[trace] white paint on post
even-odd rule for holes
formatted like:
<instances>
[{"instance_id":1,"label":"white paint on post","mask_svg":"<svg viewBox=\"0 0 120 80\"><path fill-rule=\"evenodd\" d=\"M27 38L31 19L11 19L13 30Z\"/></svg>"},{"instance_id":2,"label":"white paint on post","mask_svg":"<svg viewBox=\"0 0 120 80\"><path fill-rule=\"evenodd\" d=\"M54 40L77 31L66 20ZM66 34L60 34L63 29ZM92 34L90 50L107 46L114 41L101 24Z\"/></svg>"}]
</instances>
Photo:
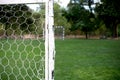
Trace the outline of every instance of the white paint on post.
<instances>
[{"instance_id":1,"label":"white paint on post","mask_svg":"<svg viewBox=\"0 0 120 80\"><path fill-rule=\"evenodd\" d=\"M55 55L55 51L54 36L54 26L53 28L54 24L54 19L53 6L53 2L55 1L51 0L47 0L46 5L46 19L45 34L45 46L46 44L45 51L45 69L46 67L45 74L45 80L54 80L54 61L55 57L54 59Z\"/></svg>"},{"instance_id":2,"label":"white paint on post","mask_svg":"<svg viewBox=\"0 0 120 80\"><path fill-rule=\"evenodd\" d=\"M48 2L46 2L46 8L45 12L46 10L45 14L46 12L45 17L45 80L48 80L49 79L48 74L49 69L48 68L48 58L49 60L48 53Z\"/></svg>"},{"instance_id":3,"label":"white paint on post","mask_svg":"<svg viewBox=\"0 0 120 80\"><path fill-rule=\"evenodd\" d=\"M49 61L48 63L49 56L48 55L48 49L49 51L48 46L48 0L46 0L45 9L46 13L45 11L46 15L45 13L45 80L49 80L48 74L49 72L49 70L48 67L49 69L48 65Z\"/></svg>"},{"instance_id":4,"label":"white paint on post","mask_svg":"<svg viewBox=\"0 0 120 80\"><path fill-rule=\"evenodd\" d=\"M45 3L45 0L0 0L0 4L21 4L24 3L22 4L27 3Z\"/></svg>"}]
</instances>

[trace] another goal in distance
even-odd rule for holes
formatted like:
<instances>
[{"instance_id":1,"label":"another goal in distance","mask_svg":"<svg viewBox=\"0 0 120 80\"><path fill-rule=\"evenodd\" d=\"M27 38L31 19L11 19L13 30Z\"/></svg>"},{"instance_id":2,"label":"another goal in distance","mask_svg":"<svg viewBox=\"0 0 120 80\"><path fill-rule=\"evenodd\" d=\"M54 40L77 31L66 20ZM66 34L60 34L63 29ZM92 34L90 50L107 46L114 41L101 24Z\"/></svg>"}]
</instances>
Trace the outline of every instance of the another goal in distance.
<instances>
[{"instance_id":1,"label":"another goal in distance","mask_svg":"<svg viewBox=\"0 0 120 80\"><path fill-rule=\"evenodd\" d=\"M55 26L54 28L55 32L53 33L55 33L55 37L58 39L60 39L64 40L65 38L65 28L62 26Z\"/></svg>"}]
</instances>

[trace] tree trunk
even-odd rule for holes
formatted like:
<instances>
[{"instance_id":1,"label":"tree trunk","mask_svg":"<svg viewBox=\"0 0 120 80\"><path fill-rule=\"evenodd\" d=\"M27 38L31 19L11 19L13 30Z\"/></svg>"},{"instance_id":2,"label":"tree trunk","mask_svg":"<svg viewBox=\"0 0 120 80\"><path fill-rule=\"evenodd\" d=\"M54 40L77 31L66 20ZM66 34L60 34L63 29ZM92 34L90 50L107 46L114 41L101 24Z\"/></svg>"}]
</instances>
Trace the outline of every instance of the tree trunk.
<instances>
[{"instance_id":1,"label":"tree trunk","mask_svg":"<svg viewBox=\"0 0 120 80\"><path fill-rule=\"evenodd\" d=\"M113 38L118 38L118 28L117 24L113 26Z\"/></svg>"},{"instance_id":2,"label":"tree trunk","mask_svg":"<svg viewBox=\"0 0 120 80\"><path fill-rule=\"evenodd\" d=\"M85 34L87 40L88 38L88 32L86 30Z\"/></svg>"}]
</instances>

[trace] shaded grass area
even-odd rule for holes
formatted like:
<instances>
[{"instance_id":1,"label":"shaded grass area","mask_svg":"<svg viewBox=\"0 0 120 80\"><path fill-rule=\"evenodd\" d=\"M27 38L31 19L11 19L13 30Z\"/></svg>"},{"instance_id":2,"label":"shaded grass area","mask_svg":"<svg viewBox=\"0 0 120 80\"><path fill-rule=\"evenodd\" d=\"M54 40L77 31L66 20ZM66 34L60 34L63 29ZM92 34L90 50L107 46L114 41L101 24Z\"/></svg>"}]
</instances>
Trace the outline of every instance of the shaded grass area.
<instances>
[{"instance_id":1,"label":"shaded grass area","mask_svg":"<svg viewBox=\"0 0 120 80\"><path fill-rule=\"evenodd\" d=\"M15 39L17 40L9 39L1 39L0 42L0 80L37 80L44 79L44 42L41 40L29 39L24 40L20 39L22 40Z\"/></svg>"},{"instance_id":2,"label":"shaded grass area","mask_svg":"<svg viewBox=\"0 0 120 80\"><path fill-rule=\"evenodd\" d=\"M55 76L55 80L120 80L120 40L88 40L72 39L68 39L63 41L61 40L56 40L56 53Z\"/></svg>"}]
</instances>

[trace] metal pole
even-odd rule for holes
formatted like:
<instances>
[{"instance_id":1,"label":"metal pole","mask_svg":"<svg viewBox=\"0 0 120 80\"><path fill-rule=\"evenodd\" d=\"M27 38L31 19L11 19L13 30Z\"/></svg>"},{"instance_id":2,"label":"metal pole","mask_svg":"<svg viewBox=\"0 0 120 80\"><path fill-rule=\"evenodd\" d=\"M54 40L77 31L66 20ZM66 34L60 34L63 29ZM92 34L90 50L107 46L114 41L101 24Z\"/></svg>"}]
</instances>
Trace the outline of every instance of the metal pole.
<instances>
[{"instance_id":1,"label":"metal pole","mask_svg":"<svg viewBox=\"0 0 120 80\"><path fill-rule=\"evenodd\" d=\"M46 3L46 18L45 33L45 80L54 80L54 64L55 54L55 50L54 35L54 26L53 28L54 24L54 19L53 6L53 2L55 1L51 0L47 0Z\"/></svg>"},{"instance_id":2,"label":"metal pole","mask_svg":"<svg viewBox=\"0 0 120 80\"><path fill-rule=\"evenodd\" d=\"M65 38L65 29L62 25L63 31L63 41Z\"/></svg>"}]
</instances>

